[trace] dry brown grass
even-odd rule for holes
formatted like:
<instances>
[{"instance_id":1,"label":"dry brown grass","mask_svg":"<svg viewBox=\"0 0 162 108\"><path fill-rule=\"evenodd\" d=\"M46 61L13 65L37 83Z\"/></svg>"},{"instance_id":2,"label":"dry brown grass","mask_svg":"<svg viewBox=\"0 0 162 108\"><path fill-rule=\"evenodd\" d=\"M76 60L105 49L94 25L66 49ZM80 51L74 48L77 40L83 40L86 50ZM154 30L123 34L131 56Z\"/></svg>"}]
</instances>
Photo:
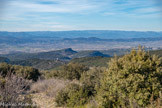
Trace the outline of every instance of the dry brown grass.
<instances>
[{"instance_id":1,"label":"dry brown grass","mask_svg":"<svg viewBox=\"0 0 162 108\"><path fill-rule=\"evenodd\" d=\"M56 79L49 79L47 80L40 80L32 85L31 87L31 91L37 93L44 93L48 96L53 97L55 97L58 91L62 89L68 84L70 83L70 82L66 80Z\"/></svg>"},{"instance_id":2,"label":"dry brown grass","mask_svg":"<svg viewBox=\"0 0 162 108\"><path fill-rule=\"evenodd\" d=\"M66 88L66 85L70 83L70 81L58 79L48 79L46 80L40 80L35 83L34 82L31 86L31 91L33 94L32 93L33 98L32 100L41 108L56 108L54 100L56 95L57 95L58 91L64 88L65 86Z\"/></svg>"},{"instance_id":3,"label":"dry brown grass","mask_svg":"<svg viewBox=\"0 0 162 108\"><path fill-rule=\"evenodd\" d=\"M57 79L51 78L53 79L40 80L35 83L34 82L31 86L31 90L33 98L32 100L41 108L56 108L56 106L54 105L56 105L54 100L57 94L60 90L65 88L68 84L73 83L78 83L79 85L79 82L74 80L74 81L65 80L61 79Z\"/></svg>"},{"instance_id":4,"label":"dry brown grass","mask_svg":"<svg viewBox=\"0 0 162 108\"><path fill-rule=\"evenodd\" d=\"M53 98L51 97L46 96L44 93L35 93L34 95L33 93L33 97L32 100L37 104L38 108L56 108L56 103L55 103Z\"/></svg>"}]
</instances>

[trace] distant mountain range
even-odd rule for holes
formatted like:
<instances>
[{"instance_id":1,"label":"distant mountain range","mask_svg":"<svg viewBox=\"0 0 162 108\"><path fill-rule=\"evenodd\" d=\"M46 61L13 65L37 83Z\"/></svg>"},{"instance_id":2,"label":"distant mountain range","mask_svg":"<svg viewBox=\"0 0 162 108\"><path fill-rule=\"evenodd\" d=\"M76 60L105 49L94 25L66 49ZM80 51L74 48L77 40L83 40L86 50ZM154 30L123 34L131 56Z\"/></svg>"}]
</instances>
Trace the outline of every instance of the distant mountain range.
<instances>
[{"instance_id":1,"label":"distant mountain range","mask_svg":"<svg viewBox=\"0 0 162 108\"><path fill-rule=\"evenodd\" d=\"M116 49L121 49L125 48L126 49L134 47L136 47L139 45L145 46L148 48L158 49L162 49L162 32L150 32L152 31L145 32L125 31L118 31L98 30L86 30L84 31L61 31L33 32L0 32L0 54L4 54L16 52L34 53L39 52L45 52L62 49L67 48L72 48L75 50L104 50L113 49L118 48ZM36 53L35 56L37 56Z\"/></svg>"},{"instance_id":2,"label":"distant mountain range","mask_svg":"<svg viewBox=\"0 0 162 108\"><path fill-rule=\"evenodd\" d=\"M154 37L158 37L162 36L162 32L157 32L149 31L145 32L129 31L121 31L105 30L83 30L81 31L46 31L30 32L0 32L0 36L7 36L8 38L10 37L14 37L18 39L22 39L21 38L25 39L25 38L27 39L32 37L33 38L54 38L52 37L59 38L81 38L79 37L85 38L92 37L96 37L104 39L120 39L137 38L145 38Z\"/></svg>"}]
</instances>

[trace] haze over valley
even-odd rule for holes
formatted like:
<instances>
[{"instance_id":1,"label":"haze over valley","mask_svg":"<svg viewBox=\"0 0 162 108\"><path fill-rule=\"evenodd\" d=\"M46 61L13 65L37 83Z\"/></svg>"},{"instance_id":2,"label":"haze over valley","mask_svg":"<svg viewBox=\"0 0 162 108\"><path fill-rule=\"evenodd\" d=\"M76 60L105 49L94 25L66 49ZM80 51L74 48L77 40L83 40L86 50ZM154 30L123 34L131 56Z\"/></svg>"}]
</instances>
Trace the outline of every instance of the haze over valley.
<instances>
[{"instance_id":1,"label":"haze over valley","mask_svg":"<svg viewBox=\"0 0 162 108\"><path fill-rule=\"evenodd\" d=\"M6 54L16 52L24 52L29 53L42 52L58 50L67 48L71 48L78 51L83 50L100 50L121 49L128 49L136 47L138 47L138 45L145 46L146 48L153 49L161 49L162 47L162 32L145 32L125 31L120 31L93 30L89 31L64 31L34 32L0 32L0 38L1 36L0 43L0 53L2 54Z\"/></svg>"}]
</instances>

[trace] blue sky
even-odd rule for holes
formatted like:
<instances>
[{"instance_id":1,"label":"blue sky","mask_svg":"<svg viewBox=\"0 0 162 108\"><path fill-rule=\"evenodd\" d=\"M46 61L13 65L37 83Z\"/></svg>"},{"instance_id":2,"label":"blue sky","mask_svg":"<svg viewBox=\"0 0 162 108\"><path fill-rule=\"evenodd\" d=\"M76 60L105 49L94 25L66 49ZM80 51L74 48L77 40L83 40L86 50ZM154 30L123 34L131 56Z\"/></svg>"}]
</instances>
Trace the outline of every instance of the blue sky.
<instances>
[{"instance_id":1,"label":"blue sky","mask_svg":"<svg viewBox=\"0 0 162 108\"><path fill-rule=\"evenodd\" d=\"M53 31L76 30L111 30L146 31L162 31L162 2L157 2L161 0L0 0L0 31Z\"/></svg>"}]
</instances>

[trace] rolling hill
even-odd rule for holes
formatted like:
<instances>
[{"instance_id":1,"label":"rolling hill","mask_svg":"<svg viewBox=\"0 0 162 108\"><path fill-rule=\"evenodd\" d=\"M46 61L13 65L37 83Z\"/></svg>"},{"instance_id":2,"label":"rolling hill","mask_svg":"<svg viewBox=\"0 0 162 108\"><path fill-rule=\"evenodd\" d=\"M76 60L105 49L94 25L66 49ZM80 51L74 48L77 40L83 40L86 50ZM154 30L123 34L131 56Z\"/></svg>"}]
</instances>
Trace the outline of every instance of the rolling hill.
<instances>
[{"instance_id":1,"label":"rolling hill","mask_svg":"<svg viewBox=\"0 0 162 108\"><path fill-rule=\"evenodd\" d=\"M21 52L16 53L6 54L0 55L4 57L2 57L0 58L0 62L7 62L14 65L31 66L38 69L42 70L46 70L56 68L62 65L67 63L71 60L75 58L92 57L110 57L109 55L101 53L100 51L78 51L80 52L75 51L70 48L68 48L66 49L59 50L46 52L34 53L19 53Z\"/></svg>"},{"instance_id":2,"label":"rolling hill","mask_svg":"<svg viewBox=\"0 0 162 108\"><path fill-rule=\"evenodd\" d=\"M46 52L34 53L17 53L5 54L1 55L1 56L9 58L11 61L20 60L36 59L47 60L55 60L68 61L72 59L72 58L87 57L93 57L98 56L109 57L109 55L104 54L98 51L82 51L78 52L71 49L72 48L69 48L60 50Z\"/></svg>"},{"instance_id":3,"label":"rolling hill","mask_svg":"<svg viewBox=\"0 0 162 108\"><path fill-rule=\"evenodd\" d=\"M108 64L109 60L111 60L112 57L84 57L80 58L75 58L70 61L70 62L83 64L90 67L94 67L98 66L103 67L107 67L108 66L107 62ZM154 55L157 55L158 57L162 57L162 50L152 50L148 52L152 55L156 54ZM116 52L118 51L116 50L111 50ZM125 53L129 51L131 50L127 50ZM125 52L121 51L121 54L123 53ZM102 51L100 52L104 52L106 51ZM121 55L118 57L123 56ZM118 53L120 52L119 50Z\"/></svg>"},{"instance_id":4,"label":"rolling hill","mask_svg":"<svg viewBox=\"0 0 162 108\"><path fill-rule=\"evenodd\" d=\"M0 62L7 62L7 63L11 61L7 58L5 57L0 57Z\"/></svg>"},{"instance_id":5,"label":"rolling hill","mask_svg":"<svg viewBox=\"0 0 162 108\"><path fill-rule=\"evenodd\" d=\"M27 53L29 54L23 53L18 53L3 55L5 57L0 57L0 62L6 62L14 65L31 66L38 69L42 70L55 69L67 63L72 62L80 63L90 67L96 66L100 66L103 67L107 66L107 63L115 53L116 54L119 56L123 56L121 55L125 54L131 50L129 49L125 50L119 49L114 49L106 51L107 50L95 51L75 51L70 48L68 48L66 49L58 50L49 52L33 53ZM153 50L148 52L150 52L150 54L155 54L159 56L160 57L162 57L162 50Z\"/></svg>"}]
</instances>

